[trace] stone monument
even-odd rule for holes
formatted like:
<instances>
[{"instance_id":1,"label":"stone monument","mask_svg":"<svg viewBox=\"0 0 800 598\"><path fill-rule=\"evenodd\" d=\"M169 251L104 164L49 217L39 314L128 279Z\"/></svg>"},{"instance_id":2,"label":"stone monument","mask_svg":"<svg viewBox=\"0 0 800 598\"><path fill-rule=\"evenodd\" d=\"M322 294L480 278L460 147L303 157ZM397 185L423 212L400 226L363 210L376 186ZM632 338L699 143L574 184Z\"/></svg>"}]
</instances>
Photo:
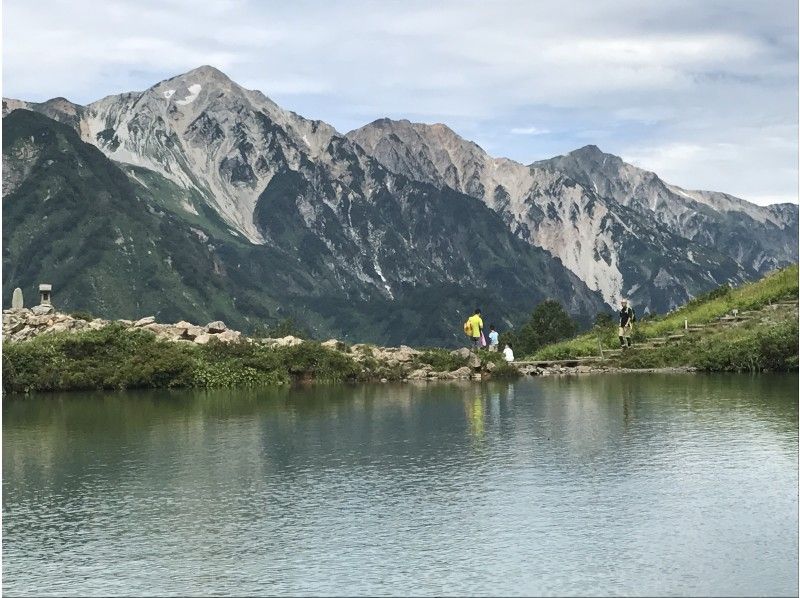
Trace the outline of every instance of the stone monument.
<instances>
[{"instance_id":1,"label":"stone monument","mask_svg":"<svg viewBox=\"0 0 800 598\"><path fill-rule=\"evenodd\" d=\"M51 313L54 311L51 301L52 284L39 284L40 300L40 304L31 308L31 311L36 315L43 315Z\"/></svg>"},{"instance_id":2,"label":"stone monument","mask_svg":"<svg viewBox=\"0 0 800 598\"><path fill-rule=\"evenodd\" d=\"M12 309L21 309L24 307L23 294L20 287L14 289L12 297L12 303L11 305Z\"/></svg>"},{"instance_id":3,"label":"stone monument","mask_svg":"<svg viewBox=\"0 0 800 598\"><path fill-rule=\"evenodd\" d=\"M40 300L40 305L44 305L51 306L51 300L52 284L39 284Z\"/></svg>"}]
</instances>

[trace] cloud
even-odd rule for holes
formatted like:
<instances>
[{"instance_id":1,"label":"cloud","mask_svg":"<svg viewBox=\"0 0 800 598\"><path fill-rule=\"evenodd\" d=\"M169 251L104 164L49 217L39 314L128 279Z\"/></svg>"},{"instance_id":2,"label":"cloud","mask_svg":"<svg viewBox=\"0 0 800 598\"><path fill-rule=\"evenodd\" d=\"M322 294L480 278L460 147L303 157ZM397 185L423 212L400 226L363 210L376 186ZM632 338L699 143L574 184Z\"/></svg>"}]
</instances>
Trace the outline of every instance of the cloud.
<instances>
[{"instance_id":1,"label":"cloud","mask_svg":"<svg viewBox=\"0 0 800 598\"><path fill-rule=\"evenodd\" d=\"M517 135L545 135L550 133L549 129L544 129L534 126L528 127L516 127L511 129L510 133Z\"/></svg>"},{"instance_id":2,"label":"cloud","mask_svg":"<svg viewBox=\"0 0 800 598\"><path fill-rule=\"evenodd\" d=\"M60 94L83 104L112 93L140 89L203 64L213 64L245 86L263 91L277 102L308 117L326 120L344 132L382 116L445 123L497 154L527 162L593 142L605 150L635 157L646 168L667 173L677 185L725 190L747 198L797 195L797 3L791 0L756 3L746 0L712 3L678 0L650 3L631 0L540 1L510 0L447 0L437 3L409 0L403 4L348 0L332 3L223 0L207 3L184 0L37 0L5 0L3 95L39 101Z\"/></svg>"}]
</instances>

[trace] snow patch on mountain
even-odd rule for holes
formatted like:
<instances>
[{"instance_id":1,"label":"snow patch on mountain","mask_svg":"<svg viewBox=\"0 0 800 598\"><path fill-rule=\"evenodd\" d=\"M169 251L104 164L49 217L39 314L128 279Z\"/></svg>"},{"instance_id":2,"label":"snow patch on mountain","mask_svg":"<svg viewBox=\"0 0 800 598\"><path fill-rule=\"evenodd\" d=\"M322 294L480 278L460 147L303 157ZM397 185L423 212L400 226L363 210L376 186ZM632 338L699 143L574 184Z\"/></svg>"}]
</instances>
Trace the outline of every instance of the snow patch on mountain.
<instances>
[{"instance_id":1,"label":"snow patch on mountain","mask_svg":"<svg viewBox=\"0 0 800 598\"><path fill-rule=\"evenodd\" d=\"M189 94L181 100L177 100L174 102L178 105L187 105L193 102L197 98L199 94L202 89L202 85L198 84L193 84L188 86Z\"/></svg>"}]
</instances>

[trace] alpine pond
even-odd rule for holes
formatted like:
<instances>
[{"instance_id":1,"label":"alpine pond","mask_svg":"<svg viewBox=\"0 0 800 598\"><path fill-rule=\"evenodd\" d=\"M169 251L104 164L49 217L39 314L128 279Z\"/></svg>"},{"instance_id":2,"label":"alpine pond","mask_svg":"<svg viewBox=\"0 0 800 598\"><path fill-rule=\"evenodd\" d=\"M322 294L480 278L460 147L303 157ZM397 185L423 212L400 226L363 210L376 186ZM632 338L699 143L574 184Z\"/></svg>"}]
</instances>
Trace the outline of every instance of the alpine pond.
<instances>
[{"instance_id":1,"label":"alpine pond","mask_svg":"<svg viewBox=\"0 0 800 598\"><path fill-rule=\"evenodd\" d=\"M797 376L679 375L622 374L478 384L323 386L242 391L74 394L6 400L3 407L3 582L6 595L389 594L639 594L790 595L798 591L797 418Z\"/></svg>"}]
</instances>

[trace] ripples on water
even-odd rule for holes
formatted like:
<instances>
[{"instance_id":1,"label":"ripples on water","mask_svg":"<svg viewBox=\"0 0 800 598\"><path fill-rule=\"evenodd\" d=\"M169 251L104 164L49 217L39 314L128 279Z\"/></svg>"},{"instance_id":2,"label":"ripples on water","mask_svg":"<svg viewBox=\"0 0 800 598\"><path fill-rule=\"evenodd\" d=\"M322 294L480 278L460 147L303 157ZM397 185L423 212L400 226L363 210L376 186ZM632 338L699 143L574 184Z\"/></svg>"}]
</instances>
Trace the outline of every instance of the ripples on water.
<instances>
[{"instance_id":1,"label":"ripples on water","mask_svg":"<svg viewBox=\"0 0 800 598\"><path fill-rule=\"evenodd\" d=\"M796 594L798 581L797 377L619 375L525 380L513 383L347 386L239 391L65 395L5 401L3 408L3 584L6 595L211 594L691 594Z\"/></svg>"}]
</instances>

